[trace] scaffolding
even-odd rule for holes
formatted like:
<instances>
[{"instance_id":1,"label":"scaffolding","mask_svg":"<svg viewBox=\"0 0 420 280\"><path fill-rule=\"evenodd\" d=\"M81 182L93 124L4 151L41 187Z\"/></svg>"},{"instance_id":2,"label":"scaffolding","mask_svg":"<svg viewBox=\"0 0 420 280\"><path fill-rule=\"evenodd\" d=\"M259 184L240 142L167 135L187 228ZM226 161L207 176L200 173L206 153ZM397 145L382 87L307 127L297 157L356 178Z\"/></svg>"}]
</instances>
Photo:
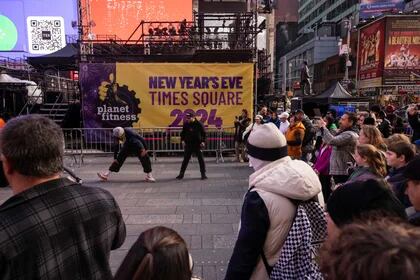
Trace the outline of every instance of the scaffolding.
<instances>
[{"instance_id":1,"label":"scaffolding","mask_svg":"<svg viewBox=\"0 0 420 280\"><path fill-rule=\"evenodd\" d=\"M256 36L260 31L257 26L257 18L255 13L223 14L195 14L192 21L141 21L128 38L124 40L114 35L108 35L92 34L92 23L89 15L89 5L83 6L79 10L80 15L79 30L79 39L81 55L81 61L97 61L110 59L119 60L130 58L158 55L192 55L202 52L214 51L235 53L236 52L249 52L254 59L256 56ZM80 0L78 1L88 3L90 0Z\"/></svg>"}]
</instances>

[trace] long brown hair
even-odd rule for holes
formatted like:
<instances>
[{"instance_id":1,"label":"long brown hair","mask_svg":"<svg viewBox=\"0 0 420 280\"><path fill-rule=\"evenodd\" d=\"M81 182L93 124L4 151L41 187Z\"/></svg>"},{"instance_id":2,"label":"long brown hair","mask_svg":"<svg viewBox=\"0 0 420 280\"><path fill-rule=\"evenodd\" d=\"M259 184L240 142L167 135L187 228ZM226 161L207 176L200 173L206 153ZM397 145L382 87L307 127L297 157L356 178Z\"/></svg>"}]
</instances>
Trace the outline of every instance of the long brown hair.
<instances>
[{"instance_id":1,"label":"long brown hair","mask_svg":"<svg viewBox=\"0 0 420 280\"><path fill-rule=\"evenodd\" d=\"M165 280L169 279L174 280L191 280L192 272L191 272L189 255L186 244L182 237L174 230L164 227L155 227L143 232L131 248L122 263L116 274L114 279L119 280Z\"/></svg>"},{"instance_id":2,"label":"long brown hair","mask_svg":"<svg viewBox=\"0 0 420 280\"><path fill-rule=\"evenodd\" d=\"M372 125L363 125L360 133L362 133L367 137L369 142L368 144L370 144L374 146L378 149L384 151L386 151L386 145L382 136L381 133L378 128Z\"/></svg>"},{"instance_id":3,"label":"long brown hair","mask_svg":"<svg viewBox=\"0 0 420 280\"><path fill-rule=\"evenodd\" d=\"M384 177L387 173L386 166L386 161L384 155L374 146L370 144L361 144L356 147L357 151L357 152L361 157L365 158L367 162L373 173L380 176Z\"/></svg>"},{"instance_id":4,"label":"long brown hair","mask_svg":"<svg viewBox=\"0 0 420 280\"><path fill-rule=\"evenodd\" d=\"M420 231L416 228L405 223L405 222L388 218L359 221L345 226L341 230L337 238L326 242L320 254L320 268L325 280L350 280L395 279L414 280L419 279L420 269Z\"/></svg>"}]
</instances>

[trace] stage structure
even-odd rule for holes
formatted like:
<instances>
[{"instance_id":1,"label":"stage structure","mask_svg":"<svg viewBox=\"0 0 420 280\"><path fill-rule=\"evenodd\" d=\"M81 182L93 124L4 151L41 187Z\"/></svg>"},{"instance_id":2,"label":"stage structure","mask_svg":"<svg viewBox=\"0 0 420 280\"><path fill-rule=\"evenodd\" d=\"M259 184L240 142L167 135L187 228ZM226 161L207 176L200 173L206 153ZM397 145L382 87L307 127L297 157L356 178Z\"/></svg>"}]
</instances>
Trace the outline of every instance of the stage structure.
<instances>
[{"instance_id":1,"label":"stage structure","mask_svg":"<svg viewBox=\"0 0 420 280\"><path fill-rule=\"evenodd\" d=\"M133 27L133 31L128 39L123 39L111 34L92 34L92 27L96 24L91 20L88 0L78 0L86 3L79 6L79 28L80 62L87 62L253 62L257 59L256 42L256 36L260 31L255 13L225 14L195 14L192 21L183 20L179 21L141 21L138 25Z\"/></svg>"}]
</instances>

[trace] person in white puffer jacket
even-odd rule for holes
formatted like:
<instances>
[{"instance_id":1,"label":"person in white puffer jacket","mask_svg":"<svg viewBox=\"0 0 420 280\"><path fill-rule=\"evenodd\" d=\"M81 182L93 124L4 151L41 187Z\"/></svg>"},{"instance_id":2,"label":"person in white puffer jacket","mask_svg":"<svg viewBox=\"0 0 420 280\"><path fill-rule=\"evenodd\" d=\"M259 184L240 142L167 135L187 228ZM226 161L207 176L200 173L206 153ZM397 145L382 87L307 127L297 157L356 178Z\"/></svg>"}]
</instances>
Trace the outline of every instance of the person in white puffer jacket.
<instances>
[{"instance_id":1,"label":"person in white puffer jacket","mask_svg":"<svg viewBox=\"0 0 420 280\"><path fill-rule=\"evenodd\" d=\"M278 128L271 123L258 126L254 126L248 138L247 148L250 160L255 171L249 178L249 189L244 199L241 216L241 222L238 237L227 270L226 279L256 279L261 280L270 279L262 257L264 255L270 268L278 261L282 248L295 217L296 211L296 201L307 201L317 196L321 191L321 185L318 177L309 165L300 160L292 160L287 154L287 143L285 138Z\"/></svg>"}]
</instances>

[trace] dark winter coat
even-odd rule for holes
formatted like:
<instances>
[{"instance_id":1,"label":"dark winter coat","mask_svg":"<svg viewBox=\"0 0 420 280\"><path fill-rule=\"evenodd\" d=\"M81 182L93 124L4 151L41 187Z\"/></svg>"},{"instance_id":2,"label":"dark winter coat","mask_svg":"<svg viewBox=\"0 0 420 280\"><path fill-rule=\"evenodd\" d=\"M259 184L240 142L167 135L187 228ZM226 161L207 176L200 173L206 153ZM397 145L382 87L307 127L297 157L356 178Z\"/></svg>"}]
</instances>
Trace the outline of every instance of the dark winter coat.
<instances>
[{"instance_id":1,"label":"dark winter coat","mask_svg":"<svg viewBox=\"0 0 420 280\"><path fill-rule=\"evenodd\" d=\"M273 266L278 260L283 244L287 237L296 215L296 204L292 200L306 201L316 196L321 190L321 185L317 176L307 164L299 160L293 160L289 157L284 157L265 166L250 175L248 192L245 196L241 213L241 222L237 240L227 270L225 280L249 279L254 280L268 280L269 276L261 257L263 251L269 266Z\"/></svg>"},{"instance_id":2,"label":"dark winter coat","mask_svg":"<svg viewBox=\"0 0 420 280\"><path fill-rule=\"evenodd\" d=\"M281 123L279 118L274 118L276 119L271 118L270 121L272 123L276 125L278 129L279 127L280 129L280 125Z\"/></svg>"},{"instance_id":3,"label":"dark winter coat","mask_svg":"<svg viewBox=\"0 0 420 280\"><path fill-rule=\"evenodd\" d=\"M403 174L405 167L402 167L398 169L391 169L388 176L387 175L386 181L391 185L392 189L396 196L400 201L406 208L410 207L412 205L408 197L405 193L406 186L407 184L407 180Z\"/></svg>"},{"instance_id":4,"label":"dark winter coat","mask_svg":"<svg viewBox=\"0 0 420 280\"><path fill-rule=\"evenodd\" d=\"M206 141L206 136L205 132L204 127L201 122L195 119L194 121L190 122L185 122L181 133L181 141L184 141L187 146L195 147L199 147L201 143L202 143Z\"/></svg>"},{"instance_id":5,"label":"dark winter coat","mask_svg":"<svg viewBox=\"0 0 420 280\"><path fill-rule=\"evenodd\" d=\"M412 142L414 143L416 140L420 139L420 122L419 117L420 117L419 113L412 115L408 114L408 120L410 125L413 130Z\"/></svg>"},{"instance_id":6,"label":"dark winter coat","mask_svg":"<svg viewBox=\"0 0 420 280\"><path fill-rule=\"evenodd\" d=\"M124 128L124 135L125 139L122 145L122 149L126 151L131 155L138 155L141 150L146 149L147 151L147 147L146 142L142 136L141 136L131 128ZM114 153L114 157L116 160L119 150L119 139L115 137L114 150L113 148Z\"/></svg>"},{"instance_id":7,"label":"dark winter coat","mask_svg":"<svg viewBox=\"0 0 420 280\"><path fill-rule=\"evenodd\" d=\"M386 119L383 119L381 123L378 127L378 128L382 134L384 138L388 138L392 133L392 128L391 124L389 120L385 118Z\"/></svg>"},{"instance_id":8,"label":"dark winter coat","mask_svg":"<svg viewBox=\"0 0 420 280\"><path fill-rule=\"evenodd\" d=\"M370 179L374 179L377 180L382 178L378 175L372 172L370 168L362 166L357 166L359 167L356 167L346 183L348 183L356 181L365 181Z\"/></svg>"},{"instance_id":9,"label":"dark winter coat","mask_svg":"<svg viewBox=\"0 0 420 280\"><path fill-rule=\"evenodd\" d=\"M251 121L251 119L249 118L243 118L241 115L238 120L234 122L235 128L235 141L240 142L240 143L243 142L243 134L245 130L249 125Z\"/></svg>"}]
</instances>

